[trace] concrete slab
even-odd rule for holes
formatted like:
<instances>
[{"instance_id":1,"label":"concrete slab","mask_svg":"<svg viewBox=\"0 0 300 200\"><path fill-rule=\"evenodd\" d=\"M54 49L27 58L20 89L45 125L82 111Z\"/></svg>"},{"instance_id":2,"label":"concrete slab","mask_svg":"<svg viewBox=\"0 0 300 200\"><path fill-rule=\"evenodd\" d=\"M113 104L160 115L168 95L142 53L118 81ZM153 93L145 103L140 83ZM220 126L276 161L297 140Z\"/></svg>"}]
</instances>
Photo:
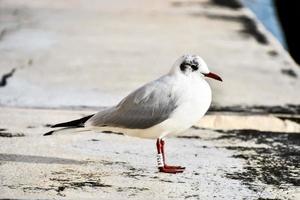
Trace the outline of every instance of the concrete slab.
<instances>
[{"instance_id":1,"label":"concrete slab","mask_svg":"<svg viewBox=\"0 0 300 200\"><path fill-rule=\"evenodd\" d=\"M48 122L82 116L83 112L51 110L40 110L22 109L17 112L13 109L1 109L0 116L6 122L0 121L0 132L11 133L11 137L0 137L0 198L23 199L153 199L274 199L298 199L300 194L298 185L300 172L297 167L298 161L300 134L273 133L253 131L228 132L216 131L194 128L180 136L166 140L166 145L169 163L183 165L187 167L186 171L182 174L173 175L158 173L155 164L155 141L128 137L120 135L88 132L84 133L73 133L43 137L42 133L49 131ZM8 119L4 116L14 116Z\"/></svg>"},{"instance_id":2,"label":"concrete slab","mask_svg":"<svg viewBox=\"0 0 300 200\"><path fill-rule=\"evenodd\" d=\"M31 199L215 199L299 199L299 108L300 93L299 68L276 41L255 19L248 9L223 7L209 0L187 1L114 0L110 1L92 0L88 2L81 0L63 1L1 0L0 8L0 198ZM214 111L184 134L167 140L167 148L169 161L187 166L186 173L178 175L158 174L155 165L155 141L132 138L114 134L94 133L72 133L43 138L42 134L50 130L48 125L81 117L93 113L101 107L114 104L131 91L146 82L154 79L167 72L177 57L186 52L192 52L203 56L213 71L220 73L224 80L222 84L211 82L214 93Z\"/></svg>"},{"instance_id":3,"label":"concrete slab","mask_svg":"<svg viewBox=\"0 0 300 200\"><path fill-rule=\"evenodd\" d=\"M167 72L175 60L183 53L190 52L201 55L205 59L212 70L221 74L224 80L222 84L211 82L214 92L214 105L219 106L246 105L270 105L299 104L300 94L296 92L300 85L300 70L283 49L262 26L258 23L247 9L232 9L219 6L207 0L191 1L123 1L115 0L107 2L94 0L89 2L78 0L70 2L1 0L1 11L0 70L2 76L14 69L16 70L5 86L0 88L0 104L14 106L56 107L67 106L105 106L115 104L124 96L146 82L154 79Z\"/></svg>"}]
</instances>

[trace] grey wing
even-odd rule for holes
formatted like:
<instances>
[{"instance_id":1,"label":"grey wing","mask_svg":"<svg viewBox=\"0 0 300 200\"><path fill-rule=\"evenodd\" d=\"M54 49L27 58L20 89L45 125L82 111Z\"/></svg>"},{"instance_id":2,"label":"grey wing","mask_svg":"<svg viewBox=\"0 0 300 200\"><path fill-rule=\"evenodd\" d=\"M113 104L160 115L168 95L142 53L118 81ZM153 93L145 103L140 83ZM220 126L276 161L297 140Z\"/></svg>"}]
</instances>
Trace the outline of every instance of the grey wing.
<instances>
[{"instance_id":1,"label":"grey wing","mask_svg":"<svg viewBox=\"0 0 300 200\"><path fill-rule=\"evenodd\" d=\"M135 129L143 129L151 127L167 119L176 108L178 98L172 92L172 86L168 82L160 81L158 80L142 87L132 93L120 102L117 106L109 108L103 111L96 114L89 120L91 125L100 127L109 126L124 128Z\"/></svg>"}]
</instances>

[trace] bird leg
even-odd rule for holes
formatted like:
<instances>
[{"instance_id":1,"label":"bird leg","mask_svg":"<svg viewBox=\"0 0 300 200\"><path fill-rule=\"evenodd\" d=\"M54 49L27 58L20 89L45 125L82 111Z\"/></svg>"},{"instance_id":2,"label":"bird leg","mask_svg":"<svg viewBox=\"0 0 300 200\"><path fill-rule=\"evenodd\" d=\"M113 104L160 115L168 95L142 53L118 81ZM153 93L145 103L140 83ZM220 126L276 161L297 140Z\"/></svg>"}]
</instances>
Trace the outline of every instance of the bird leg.
<instances>
[{"instance_id":1,"label":"bird leg","mask_svg":"<svg viewBox=\"0 0 300 200\"><path fill-rule=\"evenodd\" d=\"M184 171L185 167L177 166L173 166L167 165L165 161L164 146L165 143L164 140L160 139L157 139L156 145L157 147L157 152L158 152L157 156L158 168L160 172L169 173L182 173Z\"/></svg>"},{"instance_id":2,"label":"bird leg","mask_svg":"<svg viewBox=\"0 0 300 200\"><path fill-rule=\"evenodd\" d=\"M186 167L179 166L175 166L167 165L166 162L164 150L165 141L162 139L160 140L161 144L161 150L163 158L164 167L167 168L171 168L180 169L184 170L185 168Z\"/></svg>"}]
</instances>

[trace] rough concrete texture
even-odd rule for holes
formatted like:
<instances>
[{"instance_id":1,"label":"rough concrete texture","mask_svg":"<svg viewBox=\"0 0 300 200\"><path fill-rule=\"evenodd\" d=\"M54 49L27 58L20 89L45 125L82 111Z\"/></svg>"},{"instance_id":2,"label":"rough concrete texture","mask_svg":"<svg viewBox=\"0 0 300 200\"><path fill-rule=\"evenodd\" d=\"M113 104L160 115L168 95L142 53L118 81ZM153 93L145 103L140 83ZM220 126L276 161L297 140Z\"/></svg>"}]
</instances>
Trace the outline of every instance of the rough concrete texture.
<instances>
[{"instance_id":1,"label":"rough concrete texture","mask_svg":"<svg viewBox=\"0 0 300 200\"><path fill-rule=\"evenodd\" d=\"M167 72L175 60L184 53L190 52L201 55L206 60L212 71L218 72L225 81L221 84L211 81L214 92L214 104L220 106L243 105L273 105L298 104L300 100L299 93L295 92L300 86L300 70L290 58L285 51L260 24L256 23L254 18L248 10L242 9L235 10L218 6L211 1L204 0L196 1L154 1L150 0L104 1L93 0L88 3L82 0L66 1L2 0L0 8L1 31L0 56L1 74L8 73L15 69L14 75L8 80L8 84L0 90L0 101L1 105L34 106L106 106L116 103L125 95L146 82L154 79Z\"/></svg>"},{"instance_id":2,"label":"rough concrete texture","mask_svg":"<svg viewBox=\"0 0 300 200\"><path fill-rule=\"evenodd\" d=\"M114 0L110 1L92 0L88 1L78 0L66 1L0 0L0 198L21 199L249 199L300 199L300 136L299 132L300 70L274 38L256 20L250 11L240 6L236 0L226 1L209 0L187 1ZM42 134L50 130L49 125L81 117L95 112L101 107L114 104L136 87L167 72L177 57L186 52L198 54L204 58L212 70L220 74L224 80L223 84L210 82L213 89L213 107L210 113L192 128L181 135L166 140L169 164L178 164L188 167L184 173L174 175L158 173L155 164L155 141L128 137L111 133L96 133L92 132L78 133L70 132L43 138Z\"/></svg>"},{"instance_id":3,"label":"rough concrete texture","mask_svg":"<svg viewBox=\"0 0 300 200\"><path fill-rule=\"evenodd\" d=\"M174 175L158 173L155 164L155 141L129 137L121 135L89 132L66 134L44 137L40 135L49 130L48 123L54 123L58 120L73 119L93 112L87 111L72 111L16 109L3 108L0 113L0 117L5 120L0 122L1 132L11 133L11 137L0 137L1 149L0 158L1 198L57 199L196 199L299 199L299 154L300 134L294 132L289 134L252 131L238 131L224 132L220 130L216 131L194 128L176 138L171 138L166 141L169 163L179 164L187 167L186 172Z\"/></svg>"}]
</instances>

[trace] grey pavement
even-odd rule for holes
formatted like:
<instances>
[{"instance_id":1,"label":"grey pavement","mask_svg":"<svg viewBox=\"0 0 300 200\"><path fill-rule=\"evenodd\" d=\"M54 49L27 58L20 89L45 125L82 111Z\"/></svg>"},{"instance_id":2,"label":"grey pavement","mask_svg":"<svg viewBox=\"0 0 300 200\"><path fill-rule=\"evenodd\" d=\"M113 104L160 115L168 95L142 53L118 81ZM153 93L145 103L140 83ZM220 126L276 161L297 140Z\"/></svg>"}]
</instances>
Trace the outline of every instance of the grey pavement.
<instances>
[{"instance_id":1,"label":"grey pavement","mask_svg":"<svg viewBox=\"0 0 300 200\"><path fill-rule=\"evenodd\" d=\"M247 8L235 9L212 0L185 1L115 0L110 1L96 0L49 1L21 0L0 0L0 198L23 199L249 199L300 199L299 177L300 127L300 92L300 70L287 53ZM112 133L72 133L46 137L41 135L50 130L49 125L74 119L93 113L102 107L115 104L124 96L141 85L158 77L167 72L177 57L187 52L201 55L213 71L221 75L224 80L222 84L210 81L213 91L213 108L210 113L192 128L181 135L166 140L169 163L188 167L182 175L158 174L155 163L155 141L128 137Z\"/></svg>"},{"instance_id":2,"label":"grey pavement","mask_svg":"<svg viewBox=\"0 0 300 200\"><path fill-rule=\"evenodd\" d=\"M162 174L157 172L155 154L155 140L134 138L116 134L87 132L44 137L40 134L49 130L48 123L57 120L66 120L70 118L75 118L92 113L94 111L66 111L56 110L3 108L0 117L8 120L0 121L1 133L11 133L10 137L0 137L1 150L0 155L0 198L21 199L161 199L293 199L299 199L300 192L297 186L299 180L298 157L300 137L299 133L286 134L243 130L224 132L220 130L216 131L205 129L194 128L177 137L166 140L167 162L171 164L176 164L186 166L186 171L181 174Z\"/></svg>"},{"instance_id":3,"label":"grey pavement","mask_svg":"<svg viewBox=\"0 0 300 200\"><path fill-rule=\"evenodd\" d=\"M7 80L6 86L0 89L0 104L12 106L45 107L80 106L105 106L117 103L122 97L143 84L160 76L168 71L173 63L180 55L189 52L201 55L207 62L211 69L221 74L224 80L222 84L211 82L214 92L214 104L220 106L247 105L265 105L269 106L289 104L299 104L300 96L296 91L300 86L300 70L274 38L256 21L248 10L243 9L235 10L218 6L209 1L140 1L136 0L126 1L81 1L64 2L58 1L20 1L2 0L0 5L1 29L0 56L1 74L8 73L15 69L13 76Z\"/></svg>"}]
</instances>

